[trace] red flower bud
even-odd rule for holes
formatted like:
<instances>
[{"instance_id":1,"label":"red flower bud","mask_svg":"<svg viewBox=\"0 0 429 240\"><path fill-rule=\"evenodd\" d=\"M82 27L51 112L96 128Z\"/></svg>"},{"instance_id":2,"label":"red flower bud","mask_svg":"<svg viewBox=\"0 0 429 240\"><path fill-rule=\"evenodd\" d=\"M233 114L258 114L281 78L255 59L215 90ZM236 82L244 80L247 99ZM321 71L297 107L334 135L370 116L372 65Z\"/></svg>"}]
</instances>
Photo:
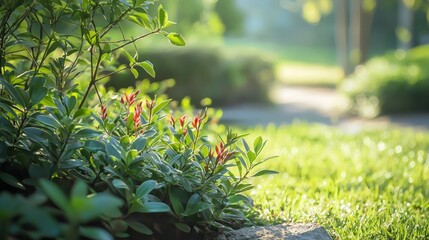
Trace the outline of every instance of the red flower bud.
<instances>
[{"instance_id":1,"label":"red flower bud","mask_svg":"<svg viewBox=\"0 0 429 240\"><path fill-rule=\"evenodd\" d=\"M102 117L103 120L107 119L107 108L103 105L101 105L101 109Z\"/></svg>"},{"instance_id":2,"label":"red flower bud","mask_svg":"<svg viewBox=\"0 0 429 240\"><path fill-rule=\"evenodd\" d=\"M197 115L192 122L192 126L196 129L199 130L199 129L201 125L201 121L199 117Z\"/></svg>"},{"instance_id":3,"label":"red flower bud","mask_svg":"<svg viewBox=\"0 0 429 240\"><path fill-rule=\"evenodd\" d=\"M186 115L184 115L179 119L179 123L182 128L183 128L185 123L186 117Z\"/></svg>"},{"instance_id":4,"label":"red flower bud","mask_svg":"<svg viewBox=\"0 0 429 240\"><path fill-rule=\"evenodd\" d=\"M169 121L171 126L175 127L175 120L173 116L171 114L170 117Z\"/></svg>"}]
</instances>

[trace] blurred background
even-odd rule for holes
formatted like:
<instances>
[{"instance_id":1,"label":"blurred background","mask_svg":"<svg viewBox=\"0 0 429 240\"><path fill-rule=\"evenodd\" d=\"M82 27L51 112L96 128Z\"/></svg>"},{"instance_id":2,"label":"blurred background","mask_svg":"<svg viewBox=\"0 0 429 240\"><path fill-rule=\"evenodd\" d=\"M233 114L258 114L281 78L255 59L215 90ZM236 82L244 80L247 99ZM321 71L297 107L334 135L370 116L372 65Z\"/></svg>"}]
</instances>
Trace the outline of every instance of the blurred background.
<instances>
[{"instance_id":1,"label":"blurred background","mask_svg":"<svg viewBox=\"0 0 429 240\"><path fill-rule=\"evenodd\" d=\"M224 121L236 124L248 124L286 123L298 120L329 124L348 123L362 119L374 119L429 127L429 67L429 28L429 0L178 0L172 1L160 0L172 20L179 23L171 28L185 36L187 47L168 47L161 38L154 37L138 46L139 55L153 63L157 74L155 79L143 73L139 75L154 82L167 82L169 96L178 101L189 95L192 103L198 107L209 105L222 108L224 112ZM119 88L136 84L131 74L123 73L109 80L108 86ZM137 29L130 27L125 29L125 34L136 35Z\"/></svg>"}]
</instances>

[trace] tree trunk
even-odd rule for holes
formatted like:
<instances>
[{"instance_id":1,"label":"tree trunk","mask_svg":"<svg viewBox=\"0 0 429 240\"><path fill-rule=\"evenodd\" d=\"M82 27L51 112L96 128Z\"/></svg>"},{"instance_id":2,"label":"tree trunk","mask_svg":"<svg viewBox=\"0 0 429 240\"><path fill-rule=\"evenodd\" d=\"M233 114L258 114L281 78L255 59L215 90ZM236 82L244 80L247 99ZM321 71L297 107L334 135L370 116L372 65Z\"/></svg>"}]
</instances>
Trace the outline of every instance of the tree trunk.
<instances>
[{"instance_id":1,"label":"tree trunk","mask_svg":"<svg viewBox=\"0 0 429 240\"><path fill-rule=\"evenodd\" d=\"M337 58L343 70L344 75L349 75L352 71L351 67L349 63L349 57L348 34L348 0L336 0L337 4L336 15L337 19L336 30L336 38Z\"/></svg>"},{"instance_id":2,"label":"tree trunk","mask_svg":"<svg viewBox=\"0 0 429 240\"><path fill-rule=\"evenodd\" d=\"M413 23L413 15L412 6L409 6L411 5L405 3L404 0L399 0L398 27L397 31L398 39L398 48L400 49L407 50L411 48L412 46L412 35L413 29L412 31Z\"/></svg>"},{"instance_id":3,"label":"tree trunk","mask_svg":"<svg viewBox=\"0 0 429 240\"><path fill-rule=\"evenodd\" d=\"M362 0L337 0L337 27L336 36L337 54L338 60L342 67L345 75L352 73L357 65L362 64L367 59L369 47L372 22L375 10L373 9L369 11L362 9Z\"/></svg>"}]
</instances>

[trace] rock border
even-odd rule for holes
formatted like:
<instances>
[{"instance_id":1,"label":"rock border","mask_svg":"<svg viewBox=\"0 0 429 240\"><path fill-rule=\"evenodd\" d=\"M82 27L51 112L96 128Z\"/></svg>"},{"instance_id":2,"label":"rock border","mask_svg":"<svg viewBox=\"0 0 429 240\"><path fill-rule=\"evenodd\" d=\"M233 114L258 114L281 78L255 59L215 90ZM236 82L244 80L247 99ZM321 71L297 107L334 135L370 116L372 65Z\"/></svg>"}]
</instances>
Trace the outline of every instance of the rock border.
<instances>
[{"instance_id":1,"label":"rock border","mask_svg":"<svg viewBox=\"0 0 429 240\"><path fill-rule=\"evenodd\" d=\"M271 226L258 226L248 227L224 233L215 238L217 240L271 240L277 239L298 240L332 240L332 239L325 229L321 226L314 223L292 223L288 224L284 224Z\"/></svg>"}]
</instances>

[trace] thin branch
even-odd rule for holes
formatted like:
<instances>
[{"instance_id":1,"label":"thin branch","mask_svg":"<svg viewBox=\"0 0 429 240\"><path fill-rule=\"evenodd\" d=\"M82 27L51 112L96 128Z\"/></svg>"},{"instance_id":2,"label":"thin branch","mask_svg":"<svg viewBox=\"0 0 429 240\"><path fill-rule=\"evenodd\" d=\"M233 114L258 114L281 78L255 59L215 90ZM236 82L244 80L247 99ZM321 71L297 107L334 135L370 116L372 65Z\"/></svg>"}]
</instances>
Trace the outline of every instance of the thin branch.
<instances>
[{"instance_id":1,"label":"thin branch","mask_svg":"<svg viewBox=\"0 0 429 240\"><path fill-rule=\"evenodd\" d=\"M157 29L157 30L147 33L136 38L117 47L111 50L110 52L113 52L122 48L126 46L139 40L149 36L155 34L159 33L161 30L162 29Z\"/></svg>"},{"instance_id":2,"label":"thin branch","mask_svg":"<svg viewBox=\"0 0 429 240\"><path fill-rule=\"evenodd\" d=\"M111 76L118 73L123 71L126 70L131 69L131 66L127 66L127 67L119 69L113 72L111 72L101 77L96 79L95 81L97 82L101 80Z\"/></svg>"}]
</instances>

